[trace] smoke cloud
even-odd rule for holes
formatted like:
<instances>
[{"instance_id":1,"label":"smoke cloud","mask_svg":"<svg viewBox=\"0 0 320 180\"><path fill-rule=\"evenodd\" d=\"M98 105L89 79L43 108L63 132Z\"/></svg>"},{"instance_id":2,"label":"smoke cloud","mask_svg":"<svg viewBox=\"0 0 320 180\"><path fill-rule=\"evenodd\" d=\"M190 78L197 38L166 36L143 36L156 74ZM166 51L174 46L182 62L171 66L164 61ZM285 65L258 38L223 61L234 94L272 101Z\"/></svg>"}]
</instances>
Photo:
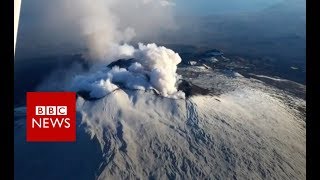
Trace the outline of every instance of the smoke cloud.
<instances>
[{"instance_id":1,"label":"smoke cloud","mask_svg":"<svg viewBox=\"0 0 320 180\"><path fill-rule=\"evenodd\" d=\"M134 58L137 62L131 65L128 69L116 67L109 69L104 69L90 76L80 76L76 77L72 89L78 91L89 91L91 97L100 98L113 91L118 88L116 84L120 84L126 88L143 90L152 89L156 90L162 95L168 97L184 97L183 93L177 91L176 84L177 78L176 69L181 60L180 56L171 50L164 47L159 47L155 44L149 44L145 45L139 42L137 50L132 46L127 44L137 35L144 36L161 30L165 27L173 27L173 19L171 19L170 8L173 4L169 1L157 0L136 0L132 1L100 0L93 1L81 0L76 3L67 2L64 6L67 10L71 9L72 15L79 18L79 25L83 36L85 40L88 51L86 58L94 61L98 61L106 64L121 58Z\"/></svg>"},{"instance_id":2,"label":"smoke cloud","mask_svg":"<svg viewBox=\"0 0 320 180\"><path fill-rule=\"evenodd\" d=\"M37 39L42 42L55 42L52 44L60 44L56 41L63 41L63 43L79 44L87 50L86 58L98 61L104 61L112 59L115 46L133 42L146 41L155 37L160 33L164 31L173 30L177 28L173 16L174 2L166 0L67 0L69 1L61 0L49 1L44 3L43 0L30 0L23 5L26 6L24 13L29 15L25 17L32 17L32 29L37 29L38 33ZM44 40L45 36L48 39Z\"/></svg>"},{"instance_id":3,"label":"smoke cloud","mask_svg":"<svg viewBox=\"0 0 320 180\"><path fill-rule=\"evenodd\" d=\"M181 59L179 55L173 51L162 46L158 46L155 44L149 44L145 45L140 42L138 49L133 49L135 48L126 44L118 47L118 56L119 58L124 56L134 58L136 62L132 63L128 68L120 68L117 66L111 67L113 68L104 67L97 71L89 75L80 75L75 77L71 89L78 92L83 91L90 93L90 97L97 98L101 98L111 92L118 88L117 84L129 89L142 90L146 90L151 89L155 90L160 94L166 97L177 98L184 98L184 93L177 90L176 83L179 77L176 72L177 66L181 61Z\"/></svg>"},{"instance_id":4,"label":"smoke cloud","mask_svg":"<svg viewBox=\"0 0 320 180\"><path fill-rule=\"evenodd\" d=\"M176 73L177 66L181 61L180 56L173 51L162 46L158 46L153 43L148 44L138 43L137 46L129 45L137 42L141 42L166 30L175 29L176 27L173 17L173 8L175 5L173 1L165 0L133 0L129 1L123 0L72 0L66 1L58 0L50 3L46 6L53 8L46 13L51 18L44 18L55 24L55 26L62 25L66 33L72 31L73 37L85 45L85 49L82 53L91 66L91 74L87 74L80 73L63 85L67 89L79 92L84 91L89 92L90 96L96 98L100 98L116 89L124 87L125 88L139 90L154 90L165 97L180 98L184 98L184 92L178 92L176 83L179 77ZM121 68L117 66L110 68L105 67L109 64L119 59L129 59L132 58L136 61L127 68ZM61 14L57 14L57 8ZM60 20L54 19L59 17Z\"/></svg>"}]
</instances>

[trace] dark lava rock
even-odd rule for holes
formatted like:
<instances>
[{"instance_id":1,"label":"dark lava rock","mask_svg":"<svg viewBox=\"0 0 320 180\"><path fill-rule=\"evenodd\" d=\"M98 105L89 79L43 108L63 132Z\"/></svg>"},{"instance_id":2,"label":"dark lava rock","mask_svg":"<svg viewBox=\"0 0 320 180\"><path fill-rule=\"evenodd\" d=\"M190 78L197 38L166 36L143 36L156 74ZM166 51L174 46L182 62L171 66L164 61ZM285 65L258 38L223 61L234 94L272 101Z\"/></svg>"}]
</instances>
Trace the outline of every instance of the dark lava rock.
<instances>
[{"instance_id":1,"label":"dark lava rock","mask_svg":"<svg viewBox=\"0 0 320 180\"><path fill-rule=\"evenodd\" d=\"M222 56L223 54L224 53L216 49L213 49L205 52L205 56L210 56L208 57L215 56Z\"/></svg>"},{"instance_id":2,"label":"dark lava rock","mask_svg":"<svg viewBox=\"0 0 320 180\"><path fill-rule=\"evenodd\" d=\"M107 67L112 68L115 66L118 66L120 68L124 68L126 69L131 65L136 62L138 62L134 59L133 58L129 59L120 59L109 64Z\"/></svg>"},{"instance_id":3,"label":"dark lava rock","mask_svg":"<svg viewBox=\"0 0 320 180\"><path fill-rule=\"evenodd\" d=\"M100 99L100 98L91 97L90 94L90 92L88 91L78 91L76 94L78 99L78 96L82 97L84 100L88 101L92 101Z\"/></svg>"},{"instance_id":4,"label":"dark lava rock","mask_svg":"<svg viewBox=\"0 0 320 180\"><path fill-rule=\"evenodd\" d=\"M183 80L179 83L178 88L178 90L180 90L184 92L186 97L187 98L193 95L206 95L210 93L210 91L209 90L198 86L193 84L192 83L185 80Z\"/></svg>"}]
</instances>

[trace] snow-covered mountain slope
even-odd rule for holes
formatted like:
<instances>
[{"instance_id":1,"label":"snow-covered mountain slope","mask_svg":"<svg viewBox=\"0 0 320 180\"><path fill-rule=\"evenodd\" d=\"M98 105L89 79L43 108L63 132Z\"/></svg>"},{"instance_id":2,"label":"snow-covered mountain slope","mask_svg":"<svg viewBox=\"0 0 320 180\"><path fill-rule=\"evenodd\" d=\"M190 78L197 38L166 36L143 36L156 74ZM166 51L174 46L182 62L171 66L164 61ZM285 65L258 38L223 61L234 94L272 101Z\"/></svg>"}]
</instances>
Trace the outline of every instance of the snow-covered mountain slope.
<instances>
[{"instance_id":1,"label":"snow-covered mountain slope","mask_svg":"<svg viewBox=\"0 0 320 180\"><path fill-rule=\"evenodd\" d=\"M305 100L301 99L282 90L270 86L258 80L245 78L237 73L226 74L213 70L201 70L190 67L179 69L185 80L210 91L207 95L192 95L185 99L174 99L161 96L156 94L152 91L118 89L100 99L92 101L86 101L80 97L77 99L78 122L82 124L78 126L77 146L68 158L93 164L99 160L100 166L91 174L96 174L96 179L240 179L305 179L306 173L306 157ZM36 151L37 145L23 144L18 131L15 142L21 150L28 146L29 151L15 151L15 157L29 157L28 152ZM44 172L54 171L51 166L36 166ZM84 149L93 151L91 155L79 156L79 152ZM25 108L16 108L16 117L21 117ZM48 148L42 147L42 152L49 154L55 150ZM98 143L99 154L91 147ZM67 146L59 146L61 151L65 148L67 152ZM92 141L88 142L85 136L91 137ZM74 164L74 168L80 167L80 163ZM33 155L43 160L42 155ZM65 174L66 179L73 176ZM80 178L89 178L84 176L76 176ZM17 126L22 124L16 121ZM94 158L96 161L87 161Z\"/></svg>"},{"instance_id":2,"label":"snow-covered mountain slope","mask_svg":"<svg viewBox=\"0 0 320 180\"><path fill-rule=\"evenodd\" d=\"M90 101L78 100L78 108L82 115L83 122L91 136L97 138L100 143L104 156L99 179L123 179L127 178L156 179L191 179L195 178L228 179L235 177L239 179L262 179L266 178L287 179L305 179L305 120L300 110L305 107L305 101L291 96L280 90L265 85L260 81L245 78L240 76L228 77L221 74L215 74L215 78L204 80L199 76L196 81L204 83L218 89L212 82L225 81L218 87L224 87L225 91L218 95L194 96L186 100L176 100L155 95L151 92L119 90L97 101Z\"/></svg>"}]
</instances>

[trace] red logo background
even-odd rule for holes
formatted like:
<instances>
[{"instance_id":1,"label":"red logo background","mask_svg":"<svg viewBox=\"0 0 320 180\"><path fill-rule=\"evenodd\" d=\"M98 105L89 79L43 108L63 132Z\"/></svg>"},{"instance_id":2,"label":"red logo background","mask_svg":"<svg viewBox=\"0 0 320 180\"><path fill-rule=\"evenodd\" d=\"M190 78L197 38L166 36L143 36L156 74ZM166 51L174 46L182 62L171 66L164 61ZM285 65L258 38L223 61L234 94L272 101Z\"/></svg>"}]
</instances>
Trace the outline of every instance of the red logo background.
<instances>
[{"instance_id":1,"label":"red logo background","mask_svg":"<svg viewBox=\"0 0 320 180\"><path fill-rule=\"evenodd\" d=\"M26 132L27 142L74 142L76 139L76 93L72 92L27 92L27 121ZM65 118L70 118L70 128L58 127L40 128L36 126L32 129L32 118L41 118L54 118L52 119L60 118L58 119ZM36 106L67 106L67 115L36 115L35 108L36 110Z\"/></svg>"}]
</instances>

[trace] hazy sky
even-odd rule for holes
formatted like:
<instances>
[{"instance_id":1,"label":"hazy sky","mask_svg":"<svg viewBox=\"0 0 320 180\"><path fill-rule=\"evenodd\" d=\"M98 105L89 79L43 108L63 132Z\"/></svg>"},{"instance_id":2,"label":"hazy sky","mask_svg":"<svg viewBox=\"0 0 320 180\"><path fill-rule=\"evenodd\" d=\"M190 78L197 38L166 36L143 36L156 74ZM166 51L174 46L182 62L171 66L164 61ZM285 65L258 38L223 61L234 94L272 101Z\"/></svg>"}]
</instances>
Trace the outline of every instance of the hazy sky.
<instances>
[{"instance_id":1,"label":"hazy sky","mask_svg":"<svg viewBox=\"0 0 320 180\"><path fill-rule=\"evenodd\" d=\"M232 13L241 12L254 11L258 11L276 3L278 3L283 1L285 0L176 0L176 8L178 13L189 14L202 15L206 15L216 13Z\"/></svg>"},{"instance_id":2,"label":"hazy sky","mask_svg":"<svg viewBox=\"0 0 320 180\"><path fill-rule=\"evenodd\" d=\"M170 0L175 2L175 9L177 14L202 15L212 14L217 13L234 13L239 12L258 11L268 7L277 3L284 2L284 1L296 3L299 2L305 2L305 0ZM42 13L42 11L50 6L55 3L50 3L50 1L42 0L43 1L35 0L22 1L22 13L23 13L31 18L32 15Z\"/></svg>"},{"instance_id":3,"label":"hazy sky","mask_svg":"<svg viewBox=\"0 0 320 180\"><path fill-rule=\"evenodd\" d=\"M171 13L165 13L157 8L152 9L148 8L142 10L131 5L133 2L137 2L140 0L122 0L119 13L119 18L121 25L128 25L134 27L138 40L145 37L142 41L156 41L164 38L157 38L151 39L145 34L156 34L160 31L172 35L169 39L177 43L181 40L195 39L189 42L197 46L199 42L209 43L203 41L216 42L214 46L220 45L217 39L219 39L225 44L235 44L229 40L234 38L241 43L247 42L249 36L257 41L266 41L261 36L275 37L284 36L291 36L300 35L305 36L305 0L147 0L150 1L161 1L174 2L173 11L175 15L183 17L174 22L170 21ZM75 19L77 15L72 7L67 11L63 10L65 7L56 2L68 2L70 1L34 0L22 0L22 4L20 21L17 44L17 57L36 55L40 55L42 52L54 54L60 50L67 51L68 47L72 52L73 47L71 44L79 46L85 42L79 37L79 28L69 25L79 23ZM162 28L172 26L172 23L181 28L179 33L183 38L177 36L170 31L162 30ZM206 19L200 18L207 15L213 15ZM239 16L239 13L248 14L245 16ZM112 2L117 0L107 0ZM189 15L189 19L184 17ZM233 18L230 20L229 15Z\"/></svg>"}]
</instances>

